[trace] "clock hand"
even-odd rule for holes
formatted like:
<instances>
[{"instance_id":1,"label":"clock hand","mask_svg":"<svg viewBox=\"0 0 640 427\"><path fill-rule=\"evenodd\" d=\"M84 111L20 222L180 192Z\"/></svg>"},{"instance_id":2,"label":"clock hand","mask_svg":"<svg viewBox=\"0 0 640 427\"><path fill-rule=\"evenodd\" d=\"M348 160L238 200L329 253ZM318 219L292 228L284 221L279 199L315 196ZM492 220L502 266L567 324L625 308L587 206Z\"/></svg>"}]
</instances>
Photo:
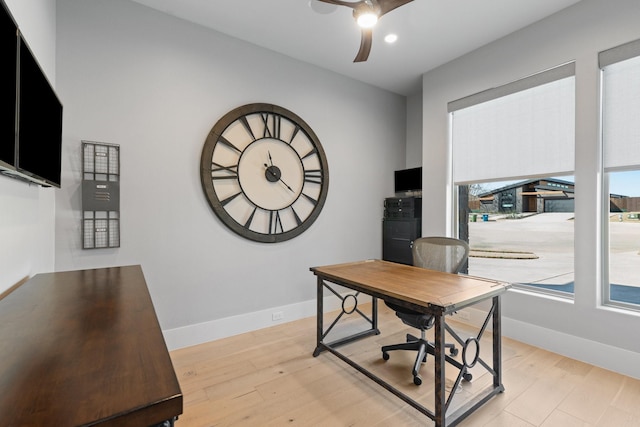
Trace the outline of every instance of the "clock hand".
<instances>
[{"instance_id":1,"label":"clock hand","mask_svg":"<svg viewBox=\"0 0 640 427\"><path fill-rule=\"evenodd\" d=\"M272 158L270 152L271 151L268 151L268 155L271 166L273 166ZM266 167L266 164L265 165Z\"/></svg>"},{"instance_id":2,"label":"clock hand","mask_svg":"<svg viewBox=\"0 0 640 427\"><path fill-rule=\"evenodd\" d=\"M294 192L294 190L280 178L279 177L280 182L281 182L292 192Z\"/></svg>"},{"instance_id":3,"label":"clock hand","mask_svg":"<svg viewBox=\"0 0 640 427\"><path fill-rule=\"evenodd\" d=\"M287 183L283 181L279 175L275 173L275 172L272 168L276 167L274 166L268 166L265 162L264 165L267 172L277 180L278 180L288 188L291 192L295 192Z\"/></svg>"}]
</instances>

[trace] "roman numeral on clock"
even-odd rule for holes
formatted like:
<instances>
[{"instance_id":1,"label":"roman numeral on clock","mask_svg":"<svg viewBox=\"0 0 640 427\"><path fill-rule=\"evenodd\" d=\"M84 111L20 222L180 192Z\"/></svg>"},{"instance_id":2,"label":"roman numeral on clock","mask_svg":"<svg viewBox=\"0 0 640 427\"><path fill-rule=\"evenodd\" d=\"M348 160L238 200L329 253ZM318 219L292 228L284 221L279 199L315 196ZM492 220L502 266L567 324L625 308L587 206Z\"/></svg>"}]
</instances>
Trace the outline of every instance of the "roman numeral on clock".
<instances>
[{"instance_id":1,"label":"roman numeral on clock","mask_svg":"<svg viewBox=\"0 0 640 427\"><path fill-rule=\"evenodd\" d=\"M275 234L284 232L284 231L279 211L270 211L269 218L269 234Z\"/></svg>"},{"instance_id":2,"label":"roman numeral on clock","mask_svg":"<svg viewBox=\"0 0 640 427\"><path fill-rule=\"evenodd\" d=\"M322 182L322 170L318 169L315 169L311 170L305 170L304 173L304 181L307 182L317 184L321 184Z\"/></svg>"},{"instance_id":3,"label":"roman numeral on clock","mask_svg":"<svg viewBox=\"0 0 640 427\"><path fill-rule=\"evenodd\" d=\"M231 179L238 180L238 165L226 166L219 164L215 162L212 162L211 173L211 178L214 180L222 180Z\"/></svg>"},{"instance_id":4,"label":"roman numeral on clock","mask_svg":"<svg viewBox=\"0 0 640 427\"><path fill-rule=\"evenodd\" d=\"M263 137L268 138L280 139L281 118L279 115L273 114L263 113L261 115L263 122L264 126L264 130Z\"/></svg>"}]
</instances>

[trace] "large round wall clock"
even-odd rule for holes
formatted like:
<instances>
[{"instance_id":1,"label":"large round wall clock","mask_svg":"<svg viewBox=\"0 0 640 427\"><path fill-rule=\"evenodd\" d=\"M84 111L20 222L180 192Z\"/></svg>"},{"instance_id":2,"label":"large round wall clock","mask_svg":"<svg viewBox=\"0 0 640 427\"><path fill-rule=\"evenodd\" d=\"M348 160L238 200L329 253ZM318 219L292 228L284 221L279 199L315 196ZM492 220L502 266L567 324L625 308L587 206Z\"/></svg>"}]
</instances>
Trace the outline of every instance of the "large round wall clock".
<instances>
[{"instance_id":1,"label":"large round wall clock","mask_svg":"<svg viewBox=\"0 0 640 427\"><path fill-rule=\"evenodd\" d=\"M291 111L273 104L255 103L239 107L225 114L213 127L206 139L201 156L201 180L205 195L214 212L226 226L239 235L254 241L271 243L285 241L299 235L311 226L322 210L328 193L329 178L328 165L324 151L317 136L307 123Z\"/></svg>"}]
</instances>

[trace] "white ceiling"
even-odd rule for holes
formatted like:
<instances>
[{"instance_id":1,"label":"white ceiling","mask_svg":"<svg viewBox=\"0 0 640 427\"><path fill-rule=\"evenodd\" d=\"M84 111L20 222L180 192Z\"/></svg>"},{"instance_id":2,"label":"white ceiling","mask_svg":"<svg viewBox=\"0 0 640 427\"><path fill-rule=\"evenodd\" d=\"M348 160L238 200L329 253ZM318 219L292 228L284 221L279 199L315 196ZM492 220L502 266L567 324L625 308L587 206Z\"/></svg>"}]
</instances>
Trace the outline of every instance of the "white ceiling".
<instances>
[{"instance_id":1,"label":"white ceiling","mask_svg":"<svg viewBox=\"0 0 640 427\"><path fill-rule=\"evenodd\" d=\"M139 3L263 47L402 95L414 94L420 87L420 77L423 73L576 3L581 0L415 0L383 16L374 30L373 46L368 61L360 63L352 62L359 48L360 34L349 7L329 5L313 0L132 0ZM382 39L390 32L398 34L398 41L391 46Z\"/></svg>"}]
</instances>

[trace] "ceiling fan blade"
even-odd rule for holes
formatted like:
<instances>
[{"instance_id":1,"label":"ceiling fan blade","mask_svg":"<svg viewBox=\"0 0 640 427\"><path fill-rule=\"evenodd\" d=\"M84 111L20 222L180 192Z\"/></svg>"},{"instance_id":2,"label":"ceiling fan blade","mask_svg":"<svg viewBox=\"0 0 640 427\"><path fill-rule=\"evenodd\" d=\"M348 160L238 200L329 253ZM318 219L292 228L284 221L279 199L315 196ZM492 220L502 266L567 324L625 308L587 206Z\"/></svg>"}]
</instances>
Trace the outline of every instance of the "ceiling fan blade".
<instances>
[{"instance_id":1,"label":"ceiling fan blade","mask_svg":"<svg viewBox=\"0 0 640 427\"><path fill-rule=\"evenodd\" d=\"M413 1L414 0L377 0L380 7L380 17L389 12L397 8Z\"/></svg>"},{"instance_id":2,"label":"ceiling fan blade","mask_svg":"<svg viewBox=\"0 0 640 427\"><path fill-rule=\"evenodd\" d=\"M362 35L360 48L353 62L363 62L367 60L371 50L372 42L372 34L373 32L371 28L367 29L362 29L361 33Z\"/></svg>"},{"instance_id":3,"label":"ceiling fan blade","mask_svg":"<svg viewBox=\"0 0 640 427\"><path fill-rule=\"evenodd\" d=\"M365 3L364 1L350 2L339 0L315 0L322 2L330 4L345 6L355 9L363 3Z\"/></svg>"}]
</instances>

